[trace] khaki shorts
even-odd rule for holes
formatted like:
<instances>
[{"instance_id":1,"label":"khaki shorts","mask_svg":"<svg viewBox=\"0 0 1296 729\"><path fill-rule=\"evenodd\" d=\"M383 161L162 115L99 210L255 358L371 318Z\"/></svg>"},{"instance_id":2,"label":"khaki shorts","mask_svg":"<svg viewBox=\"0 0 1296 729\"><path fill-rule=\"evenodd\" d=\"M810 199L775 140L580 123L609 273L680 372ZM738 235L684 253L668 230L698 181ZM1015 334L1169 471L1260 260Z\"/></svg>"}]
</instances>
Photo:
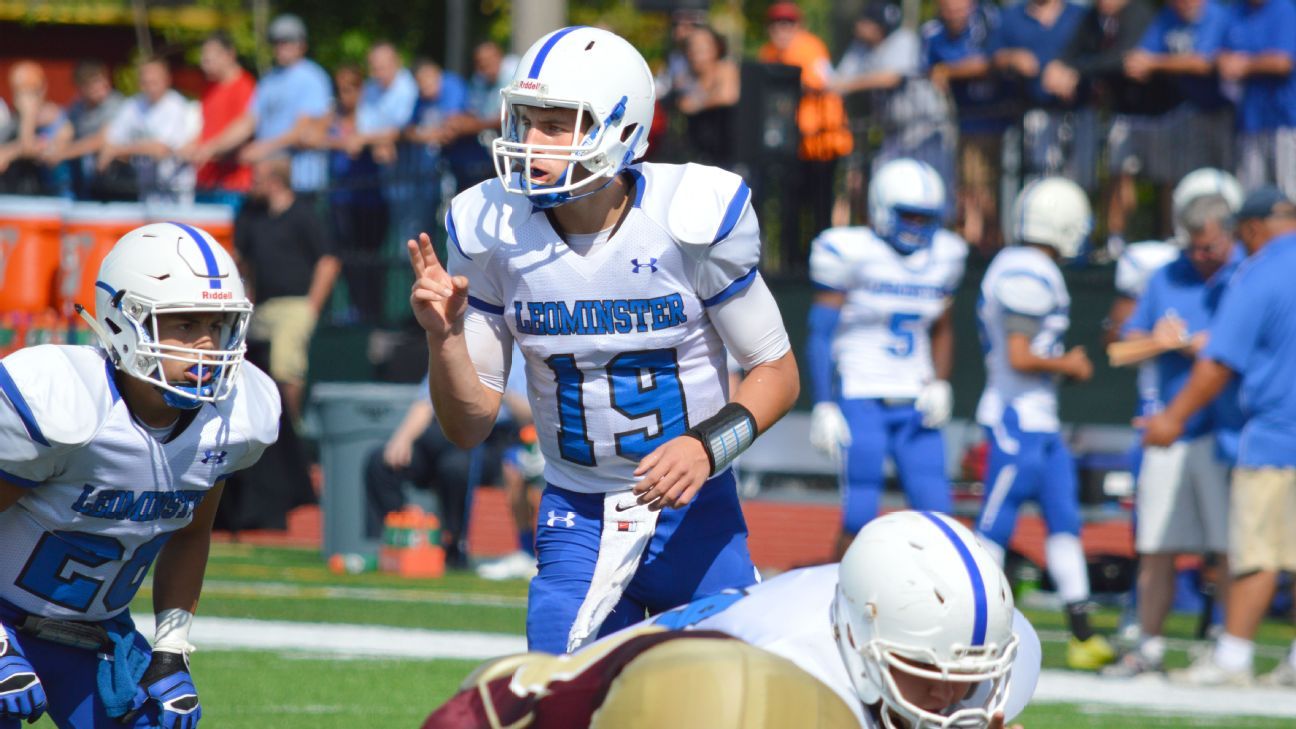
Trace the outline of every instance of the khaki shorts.
<instances>
[{"instance_id":1,"label":"khaki shorts","mask_svg":"<svg viewBox=\"0 0 1296 729\"><path fill-rule=\"evenodd\" d=\"M270 375L277 382L297 384L305 383L307 371L309 343L315 327L317 316L306 297L276 297L256 305L249 327L248 339L267 342L270 346Z\"/></svg>"},{"instance_id":2,"label":"khaki shorts","mask_svg":"<svg viewBox=\"0 0 1296 729\"><path fill-rule=\"evenodd\" d=\"M1002 146L1003 134L997 133L960 133L957 146L959 185L967 190L983 190L993 193L999 183L1001 175Z\"/></svg>"},{"instance_id":3,"label":"khaki shorts","mask_svg":"<svg viewBox=\"0 0 1296 729\"><path fill-rule=\"evenodd\" d=\"M1234 470L1232 481L1230 531L1230 569L1236 575L1258 571L1296 570L1296 499L1296 468L1247 468L1239 467Z\"/></svg>"},{"instance_id":4,"label":"khaki shorts","mask_svg":"<svg viewBox=\"0 0 1296 729\"><path fill-rule=\"evenodd\" d=\"M1214 435L1206 435L1187 441L1180 441L1167 448L1148 447L1144 452L1139 474L1136 504L1136 550L1142 554L1177 552L1226 552L1228 548L1229 491L1227 466L1217 458Z\"/></svg>"}]
</instances>

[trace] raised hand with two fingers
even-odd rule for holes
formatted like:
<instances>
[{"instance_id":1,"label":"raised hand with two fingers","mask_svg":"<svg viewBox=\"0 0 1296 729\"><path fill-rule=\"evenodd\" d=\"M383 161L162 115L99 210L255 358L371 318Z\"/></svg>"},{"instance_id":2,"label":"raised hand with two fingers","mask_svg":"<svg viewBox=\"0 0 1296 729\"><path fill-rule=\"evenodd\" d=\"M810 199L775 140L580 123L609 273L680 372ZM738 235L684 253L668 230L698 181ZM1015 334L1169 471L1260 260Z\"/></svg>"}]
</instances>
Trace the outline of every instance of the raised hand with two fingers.
<instances>
[{"instance_id":1,"label":"raised hand with two fingers","mask_svg":"<svg viewBox=\"0 0 1296 729\"><path fill-rule=\"evenodd\" d=\"M468 279L463 276L451 276L438 259L428 233L420 233L418 240L406 241L414 276L410 300L411 308L418 323L430 336L443 339L461 332L468 299Z\"/></svg>"}]
</instances>

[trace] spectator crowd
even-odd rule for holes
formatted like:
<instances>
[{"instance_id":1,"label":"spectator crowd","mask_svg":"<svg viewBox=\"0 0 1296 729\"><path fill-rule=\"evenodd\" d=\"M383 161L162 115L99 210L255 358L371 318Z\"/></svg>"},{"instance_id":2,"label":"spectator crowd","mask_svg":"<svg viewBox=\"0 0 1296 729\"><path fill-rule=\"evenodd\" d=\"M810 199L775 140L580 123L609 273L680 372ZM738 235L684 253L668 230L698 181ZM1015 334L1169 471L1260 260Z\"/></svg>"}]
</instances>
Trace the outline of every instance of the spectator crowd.
<instances>
[{"instance_id":1,"label":"spectator crowd","mask_svg":"<svg viewBox=\"0 0 1296 729\"><path fill-rule=\"evenodd\" d=\"M752 60L800 68L799 141L791 168L768 170L756 152L736 145L742 99L740 39L717 32L703 11L676 10L658 80L660 122L652 148L654 157L692 160L738 170L748 176L759 198L777 190L784 200L777 223L768 225L783 241L771 264L803 271L810 239L831 224L864 222L867 181L879 166L900 157L931 164L952 192L947 217L972 246L989 255L1004 242L1000 211L1019 187L1029 180L1061 173L1079 183L1099 205L1111 258L1122 249L1140 182L1162 191L1154 226L1169 232L1168 188L1192 169L1212 167L1234 171L1247 189L1270 183L1296 196L1296 4L1289 0L1169 0L1159 9L1149 0L1032 0L1002 5L986 0L938 0L930 20L906 23L898 4L872 0L858 17L839 59L806 25L796 2L774 2L766 12L766 41ZM492 41L473 49L471 77L463 78L422 57L407 65L396 47L384 40L372 44L365 69L345 64L329 73L307 57L307 28L295 16L281 16L268 28L275 66L258 81L240 65L230 37L216 33L202 43L200 67L210 84L196 103L172 89L169 58L147 58L138 65L138 93L127 99L113 89L110 70L97 61L83 61L74 72L78 96L64 109L48 100L42 67L32 62L15 63L9 77L12 98L0 102L0 192L86 199L240 203L250 190L252 164L278 155L291 158L293 190L327 203L326 228L355 260L344 270L357 317L373 320L384 278L373 254L389 239L435 228L441 200L493 174L488 143L498 125L499 92L516 60Z\"/></svg>"},{"instance_id":2,"label":"spectator crowd","mask_svg":"<svg viewBox=\"0 0 1296 729\"><path fill-rule=\"evenodd\" d=\"M1194 168L1212 167L1234 171L1247 189L1273 183L1289 196L1296 194L1296 5L1289 0L1243 0L1230 4L1201 0L1168 0L1161 9L1149 0L1097 0L1089 5L1063 0L1032 0L1000 4L986 0L936 0L934 17L915 28L903 22L900 5L873 0L854 23L852 38L835 65L826 44L803 25L801 9L793 2L775 2L766 11L768 39L758 59L801 67L799 169L789 179L801 216L797 251L782 253L789 264L804 255L804 245L831 219L838 224L862 221L868 177L885 162L904 157L927 162L939 172L952 194L948 216L968 242L988 255L1002 244L1001 201L1010 200L1016 189L1003 183L1009 161L1017 188L1029 180L1059 174L1078 182L1101 206L1102 226L1112 258L1122 249L1139 182L1160 188L1163 212L1156 217L1162 234L1170 227L1168 188ZM742 153L715 142L732 138L741 93L713 69L730 63L703 13L682 10L673 17L672 51L660 77L659 96L687 119L681 156L731 166L743 162ZM838 162L844 166L844 184L833 187ZM728 134L716 129L718 116L730 125Z\"/></svg>"}]
</instances>

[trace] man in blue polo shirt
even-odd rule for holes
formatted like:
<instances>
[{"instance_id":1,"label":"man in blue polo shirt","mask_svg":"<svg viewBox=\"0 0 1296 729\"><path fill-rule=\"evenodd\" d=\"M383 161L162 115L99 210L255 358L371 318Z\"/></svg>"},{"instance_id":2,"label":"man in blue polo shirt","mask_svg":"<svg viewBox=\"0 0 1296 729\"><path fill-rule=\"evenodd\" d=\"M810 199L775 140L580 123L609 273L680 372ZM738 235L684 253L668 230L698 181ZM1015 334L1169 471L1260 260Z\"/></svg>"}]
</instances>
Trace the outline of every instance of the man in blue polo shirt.
<instances>
[{"instance_id":1,"label":"man in blue polo shirt","mask_svg":"<svg viewBox=\"0 0 1296 729\"><path fill-rule=\"evenodd\" d=\"M1027 0L1002 10L1000 27L992 35L988 46L994 70L1021 83L1021 95L1028 107L1023 122L1024 162L1027 174L1031 177L1063 174L1088 190L1095 184L1096 124L1092 109L1084 108L1085 99L1077 95L1066 100L1046 91L1042 84L1044 69L1059 56L1070 41L1086 12L1085 7L1067 0Z\"/></svg>"},{"instance_id":2,"label":"man in blue polo shirt","mask_svg":"<svg viewBox=\"0 0 1296 729\"><path fill-rule=\"evenodd\" d=\"M922 25L923 47L922 63L931 82L939 91L950 91L958 110L957 175L957 206L961 225L960 232L966 241L989 253L1002 243L998 220L997 187L1000 179L1003 134L1011 122L1001 80L991 74L989 49L990 36L999 23L998 6L973 0L937 0L938 17Z\"/></svg>"},{"instance_id":3,"label":"man in blue polo shirt","mask_svg":"<svg viewBox=\"0 0 1296 729\"><path fill-rule=\"evenodd\" d=\"M1204 167L1233 170L1233 111L1231 102L1222 94L1215 68L1215 60L1230 21L1230 10L1214 0L1169 0L1145 32L1137 47L1125 55L1124 72L1136 82L1170 82L1183 102L1160 118L1158 139L1163 143L1150 161L1153 179L1179 179L1191 171Z\"/></svg>"},{"instance_id":4,"label":"man in blue polo shirt","mask_svg":"<svg viewBox=\"0 0 1296 729\"><path fill-rule=\"evenodd\" d=\"M1237 215L1240 236L1250 255L1232 278L1210 328L1210 338L1182 390L1163 412L1145 419L1145 445L1170 447L1184 432L1190 417L1211 403L1236 376L1240 383L1239 398L1245 419L1230 494L1229 557L1232 582L1226 599L1225 630L1212 650L1187 669L1171 675L1176 680L1199 685L1245 685L1251 682L1255 633L1274 595L1278 570L1296 570L1296 410L1296 287L1291 286L1296 270L1296 205L1271 186L1250 193ZM1260 681L1296 687L1296 643L1290 656Z\"/></svg>"},{"instance_id":5,"label":"man in blue polo shirt","mask_svg":"<svg viewBox=\"0 0 1296 729\"><path fill-rule=\"evenodd\" d=\"M1196 413L1185 424L1183 434L1169 447L1155 447L1145 450L1138 476L1136 538L1139 561L1138 611L1141 634L1139 645L1103 674L1126 676L1161 669L1166 647L1162 629L1174 595L1174 560L1180 553L1225 554L1228 544L1228 464L1219 457L1215 434L1217 422L1212 409ZM1159 394L1172 399L1187 381L1195 358L1208 341L1207 331L1224 290L1237 265L1245 258L1245 250L1234 240L1232 211L1225 197L1213 194L1198 196L1185 207L1176 224L1188 233L1180 256L1153 274L1121 334L1124 341L1152 340L1160 344L1162 353L1153 360ZM1235 399L1235 394L1225 393L1216 402Z\"/></svg>"},{"instance_id":6,"label":"man in blue polo shirt","mask_svg":"<svg viewBox=\"0 0 1296 729\"><path fill-rule=\"evenodd\" d=\"M299 197L322 191L327 186L327 158L323 150L313 149L323 137L332 102L332 84L328 75L317 63L305 57L307 46L306 28L298 16L285 14L274 19L269 25L268 36L273 48L275 67L258 82L252 102L244 115L230 124L221 134L198 147L193 160L196 165L235 149L250 138L255 139L240 152L241 161L252 163L275 156L290 154L292 159L292 187Z\"/></svg>"},{"instance_id":7,"label":"man in blue polo shirt","mask_svg":"<svg viewBox=\"0 0 1296 729\"><path fill-rule=\"evenodd\" d=\"M1219 76L1225 84L1240 84L1242 89L1237 116L1238 146L1238 176L1243 186L1249 189L1273 183L1289 197L1296 197L1296 73L1293 68L1296 58L1296 4L1291 0L1240 0L1232 6L1232 15L1217 62Z\"/></svg>"}]
</instances>

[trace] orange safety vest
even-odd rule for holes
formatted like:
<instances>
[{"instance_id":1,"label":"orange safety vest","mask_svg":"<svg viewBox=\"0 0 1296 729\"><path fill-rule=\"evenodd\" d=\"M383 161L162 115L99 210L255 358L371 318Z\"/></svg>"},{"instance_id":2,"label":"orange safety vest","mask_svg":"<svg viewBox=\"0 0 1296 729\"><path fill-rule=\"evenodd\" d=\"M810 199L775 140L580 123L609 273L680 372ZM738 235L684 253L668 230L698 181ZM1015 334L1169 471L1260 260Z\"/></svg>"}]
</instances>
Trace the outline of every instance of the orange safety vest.
<instances>
[{"instance_id":1,"label":"orange safety vest","mask_svg":"<svg viewBox=\"0 0 1296 729\"><path fill-rule=\"evenodd\" d=\"M841 96L827 89L827 80L821 71L826 67L830 67L831 61L826 45L817 36L801 28L788 47L781 52L768 43L760 49L758 56L761 61L801 67L802 96L797 113L797 121L801 136L799 156L803 160L822 161L833 160L849 154L853 147L853 139L848 127L846 114Z\"/></svg>"}]
</instances>

